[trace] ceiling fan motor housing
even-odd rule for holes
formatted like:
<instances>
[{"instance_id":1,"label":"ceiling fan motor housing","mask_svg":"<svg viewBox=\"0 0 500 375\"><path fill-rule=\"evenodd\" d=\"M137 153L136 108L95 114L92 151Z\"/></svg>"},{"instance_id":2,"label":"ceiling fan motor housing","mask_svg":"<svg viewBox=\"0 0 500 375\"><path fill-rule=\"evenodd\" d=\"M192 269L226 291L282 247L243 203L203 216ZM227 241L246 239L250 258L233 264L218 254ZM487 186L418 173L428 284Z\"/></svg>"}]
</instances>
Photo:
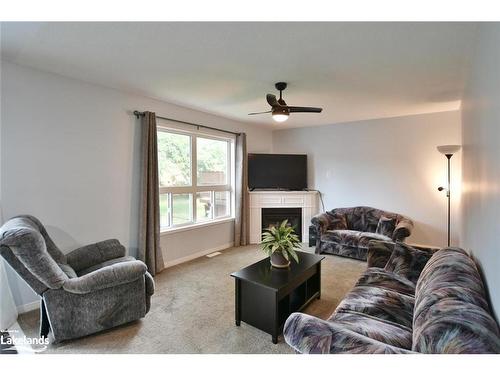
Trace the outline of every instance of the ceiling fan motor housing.
<instances>
[{"instance_id":1,"label":"ceiling fan motor housing","mask_svg":"<svg viewBox=\"0 0 500 375\"><path fill-rule=\"evenodd\" d=\"M272 115L276 115L280 114L288 116L290 113L290 111L288 107L274 107L272 110Z\"/></svg>"},{"instance_id":2,"label":"ceiling fan motor housing","mask_svg":"<svg viewBox=\"0 0 500 375\"><path fill-rule=\"evenodd\" d=\"M277 82L275 85L276 89L279 91L285 90L287 86L287 83L285 82Z\"/></svg>"}]
</instances>

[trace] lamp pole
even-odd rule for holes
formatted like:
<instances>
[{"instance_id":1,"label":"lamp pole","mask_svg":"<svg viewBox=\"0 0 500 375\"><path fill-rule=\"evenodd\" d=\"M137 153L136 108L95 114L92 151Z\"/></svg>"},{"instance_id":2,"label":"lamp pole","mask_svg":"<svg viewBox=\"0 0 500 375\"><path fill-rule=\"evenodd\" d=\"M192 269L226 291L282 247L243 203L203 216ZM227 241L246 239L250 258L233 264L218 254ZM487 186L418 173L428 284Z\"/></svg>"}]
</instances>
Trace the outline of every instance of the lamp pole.
<instances>
[{"instance_id":1,"label":"lamp pole","mask_svg":"<svg viewBox=\"0 0 500 375\"><path fill-rule=\"evenodd\" d=\"M446 190L447 202L448 205L447 210L447 246L449 247L451 243L451 223L450 225L451 219L451 158L453 154L460 150L461 146L457 145L447 145L443 146L437 146L438 151L446 156L447 160L447 186ZM437 189L440 191L445 190L442 186Z\"/></svg>"},{"instance_id":2,"label":"lamp pole","mask_svg":"<svg viewBox=\"0 0 500 375\"><path fill-rule=\"evenodd\" d=\"M450 186L451 188L450 170L451 158L453 154L446 154L448 166L448 186L447 190L448 210L448 230L447 245L449 248L450 244L450 235L451 207L451 191Z\"/></svg>"},{"instance_id":3,"label":"lamp pole","mask_svg":"<svg viewBox=\"0 0 500 375\"><path fill-rule=\"evenodd\" d=\"M447 178L447 183L446 194L448 206L447 213L447 245L449 248L450 244L450 230L451 224L450 226L451 216L451 192L450 194L451 188L450 167L450 161L453 154L445 154L445 155L447 159L447 168L448 166L447 174L448 180ZM441 191L446 189L440 186L437 190Z\"/></svg>"}]
</instances>

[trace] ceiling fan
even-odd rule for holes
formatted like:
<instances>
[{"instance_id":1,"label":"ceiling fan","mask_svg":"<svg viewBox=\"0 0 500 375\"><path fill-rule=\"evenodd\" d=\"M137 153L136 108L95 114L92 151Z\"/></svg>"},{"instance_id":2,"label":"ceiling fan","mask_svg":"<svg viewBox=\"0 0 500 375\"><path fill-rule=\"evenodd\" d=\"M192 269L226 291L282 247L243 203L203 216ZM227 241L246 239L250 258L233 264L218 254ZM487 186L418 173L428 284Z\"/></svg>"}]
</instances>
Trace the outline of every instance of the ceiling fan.
<instances>
[{"instance_id":1,"label":"ceiling fan","mask_svg":"<svg viewBox=\"0 0 500 375\"><path fill-rule=\"evenodd\" d=\"M268 103L271 107L270 111L259 112L249 113L249 115L255 115L268 113L272 113L272 117L275 121L280 122L286 121L291 113L318 113L322 112L322 108L314 107L310 107L288 106L282 97L282 91L286 89L287 83L283 82L279 82L275 84L276 89L280 91L280 96L278 100L275 95L271 94L266 94L266 99Z\"/></svg>"}]
</instances>

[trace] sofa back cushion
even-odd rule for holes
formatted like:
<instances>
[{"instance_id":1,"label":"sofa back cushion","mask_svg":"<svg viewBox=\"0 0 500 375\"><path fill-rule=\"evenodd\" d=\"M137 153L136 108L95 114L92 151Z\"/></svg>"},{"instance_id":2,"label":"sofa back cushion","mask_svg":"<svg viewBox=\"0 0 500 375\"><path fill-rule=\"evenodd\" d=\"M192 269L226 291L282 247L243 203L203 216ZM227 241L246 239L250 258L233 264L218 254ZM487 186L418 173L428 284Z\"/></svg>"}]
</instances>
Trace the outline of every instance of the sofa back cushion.
<instances>
[{"instance_id":1,"label":"sofa back cushion","mask_svg":"<svg viewBox=\"0 0 500 375\"><path fill-rule=\"evenodd\" d=\"M483 284L481 278L474 262L464 250L456 248L445 248L436 252L426 264L416 285L415 298L415 306L413 320L413 351L425 353L500 353L500 338L498 326L494 319L490 315Z\"/></svg>"},{"instance_id":2,"label":"sofa back cushion","mask_svg":"<svg viewBox=\"0 0 500 375\"><path fill-rule=\"evenodd\" d=\"M332 230L347 230L348 228L346 217L343 213L339 213L331 211L326 213L328 215L329 221L329 229Z\"/></svg>"},{"instance_id":3,"label":"sofa back cushion","mask_svg":"<svg viewBox=\"0 0 500 375\"><path fill-rule=\"evenodd\" d=\"M423 269L426 264L433 255L433 251L430 249L426 251L417 249L400 242L396 242L391 255L385 267L385 271L397 274L407 279L413 283L416 284Z\"/></svg>"},{"instance_id":4,"label":"sofa back cushion","mask_svg":"<svg viewBox=\"0 0 500 375\"><path fill-rule=\"evenodd\" d=\"M384 235L390 237L392 237L393 234L396 226L396 219L395 217L389 218L383 215L380 218L376 228L376 232L375 233Z\"/></svg>"},{"instance_id":5,"label":"sofa back cushion","mask_svg":"<svg viewBox=\"0 0 500 375\"><path fill-rule=\"evenodd\" d=\"M68 277L57 263L66 264L65 256L51 243L51 252L49 252L46 243L44 234L40 229L39 222L31 219L31 217L23 216L25 217L15 217L6 222L0 229L0 245L6 250L2 250L2 256L4 252L12 254L12 257L7 256L6 259L36 292L40 293L40 286L44 284L47 288L56 289L61 287ZM34 277L23 277L27 271ZM32 283L33 279L39 280L37 283ZM12 261L14 257L16 261Z\"/></svg>"},{"instance_id":6,"label":"sofa back cushion","mask_svg":"<svg viewBox=\"0 0 500 375\"><path fill-rule=\"evenodd\" d=\"M348 229L363 232L370 232L375 233L381 217L383 216L389 219L395 219L395 226L399 222L401 215L366 206L357 206L359 207L341 208L337 208L331 211L332 214L341 214L345 215Z\"/></svg>"}]
</instances>

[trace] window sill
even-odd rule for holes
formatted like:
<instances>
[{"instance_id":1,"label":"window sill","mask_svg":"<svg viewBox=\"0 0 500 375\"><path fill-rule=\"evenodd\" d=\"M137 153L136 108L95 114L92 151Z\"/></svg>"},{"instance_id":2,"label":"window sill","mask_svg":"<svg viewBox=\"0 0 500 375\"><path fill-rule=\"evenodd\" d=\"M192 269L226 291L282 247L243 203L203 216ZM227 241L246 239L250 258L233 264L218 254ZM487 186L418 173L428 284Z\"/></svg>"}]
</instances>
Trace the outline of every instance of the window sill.
<instances>
[{"instance_id":1,"label":"window sill","mask_svg":"<svg viewBox=\"0 0 500 375\"><path fill-rule=\"evenodd\" d=\"M200 228L212 226L225 223L234 221L235 219L232 217L228 218L225 218L211 221L202 223L190 224L190 225L167 229L160 230L160 236L164 236L175 233L192 230L198 229Z\"/></svg>"}]
</instances>

